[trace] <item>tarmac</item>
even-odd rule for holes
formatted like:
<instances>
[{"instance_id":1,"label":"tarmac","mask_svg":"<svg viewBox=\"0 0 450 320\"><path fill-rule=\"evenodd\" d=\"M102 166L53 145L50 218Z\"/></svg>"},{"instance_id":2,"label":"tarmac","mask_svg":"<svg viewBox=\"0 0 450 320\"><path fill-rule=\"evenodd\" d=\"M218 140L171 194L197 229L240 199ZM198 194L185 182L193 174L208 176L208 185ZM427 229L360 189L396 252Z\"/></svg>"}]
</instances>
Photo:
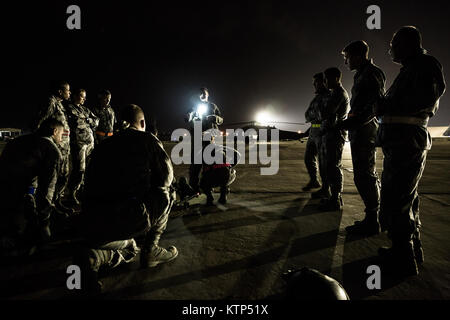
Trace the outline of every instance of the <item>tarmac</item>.
<instances>
[{"instance_id":1,"label":"tarmac","mask_svg":"<svg viewBox=\"0 0 450 320\"><path fill-rule=\"evenodd\" d=\"M161 242L163 246L175 245L179 251L179 257L168 264L149 269L141 269L137 261L102 274L103 291L99 299L176 300L282 300L287 286L281 275L288 270L308 267L316 269L332 277L341 283L352 300L448 300L450 296L450 240L450 138L434 139L419 189L421 200L422 239L425 255L425 261L419 275L398 281L385 281L381 272L381 289L368 289L367 281L371 274L367 272L379 247L391 244L385 234L364 238L348 237L344 228L364 216L362 201L354 185L350 149L346 143L343 159L344 175L344 211L322 212L318 210L318 200L311 199L311 193L300 191L309 180L304 163L305 143L298 141L280 141L279 172L275 175L264 176L259 173L262 165L240 164L236 167L237 175L226 205L204 206L204 196L194 200L188 209L174 209ZM74 242L63 237L27 260L2 261L0 268L1 299L30 300L71 299L76 295L66 287L67 268L71 263L71 250ZM175 177L187 176L188 165L176 165ZM377 152L377 170L380 176L382 171L382 151ZM175 143L164 143L168 154Z\"/></svg>"}]
</instances>

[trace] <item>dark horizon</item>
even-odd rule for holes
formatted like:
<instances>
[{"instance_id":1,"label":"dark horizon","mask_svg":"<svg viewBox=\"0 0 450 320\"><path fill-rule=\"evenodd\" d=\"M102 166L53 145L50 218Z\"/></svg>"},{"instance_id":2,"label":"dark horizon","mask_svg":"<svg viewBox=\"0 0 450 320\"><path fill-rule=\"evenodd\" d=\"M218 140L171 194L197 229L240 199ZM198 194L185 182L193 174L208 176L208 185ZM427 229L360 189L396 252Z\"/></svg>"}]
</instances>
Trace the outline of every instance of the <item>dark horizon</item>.
<instances>
[{"instance_id":1,"label":"dark horizon","mask_svg":"<svg viewBox=\"0 0 450 320\"><path fill-rule=\"evenodd\" d=\"M370 57L386 72L388 89L401 67L392 62L387 52L392 33L403 25L416 25L422 33L424 47L443 64L445 74L450 62L448 4L443 1L360 1L305 3L286 1L265 1L232 1L225 3L217 1L168 4L129 1L125 3L49 1L37 4L10 4L3 9L7 16L2 19L3 45L6 54L5 65L6 95L0 117L0 127L26 127L49 94L49 86L52 81L62 79L68 81L72 88L82 87L88 90L87 106L92 106L98 89L107 88L112 92L112 105L116 107L131 103L139 104L149 117L155 118L160 132L186 126L182 119L199 87L205 86L210 89L210 100L218 105L222 112L226 123L254 120L256 112L263 109L272 109L274 121L304 122L304 113L314 93L311 83L312 75L331 66L338 66L343 72L343 86L350 92L354 75L345 66L339 51L349 42L359 39L366 40L370 47ZM67 30L66 25L66 7L75 3L81 7L81 30ZM446 93L441 100L439 112L430 122L431 126L448 126L450 116L449 99ZM374 3L381 7L381 30L368 30L365 25L367 17L366 8ZM305 127L291 125L279 128L296 131Z\"/></svg>"}]
</instances>

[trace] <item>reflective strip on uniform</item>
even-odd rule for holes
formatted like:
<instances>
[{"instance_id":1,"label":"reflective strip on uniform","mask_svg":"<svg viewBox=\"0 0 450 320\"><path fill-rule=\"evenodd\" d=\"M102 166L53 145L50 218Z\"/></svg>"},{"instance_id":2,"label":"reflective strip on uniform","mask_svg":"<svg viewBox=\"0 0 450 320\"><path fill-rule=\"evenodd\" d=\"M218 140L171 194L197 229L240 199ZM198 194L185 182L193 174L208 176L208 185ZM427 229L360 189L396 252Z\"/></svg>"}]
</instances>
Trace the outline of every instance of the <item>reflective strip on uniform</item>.
<instances>
[{"instance_id":1,"label":"reflective strip on uniform","mask_svg":"<svg viewBox=\"0 0 450 320\"><path fill-rule=\"evenodd\" d=\"M321 126L321 124L312 124L311 127L314 128L320 128Z\"/></svg>"},{"instance_id":2,"label":"reflective strip on uniform","mask_svg":"<svg viewBox=\"0 0 450 320\"><path fill-rule=\"evenodd\" d=\"M429 118L421 119L423 118L413 117L393 116L383 116L381 119L381 123L384 124L407 124L419 126L423 127L427 127L428 122Z\"/></svg>"}]
</instances>

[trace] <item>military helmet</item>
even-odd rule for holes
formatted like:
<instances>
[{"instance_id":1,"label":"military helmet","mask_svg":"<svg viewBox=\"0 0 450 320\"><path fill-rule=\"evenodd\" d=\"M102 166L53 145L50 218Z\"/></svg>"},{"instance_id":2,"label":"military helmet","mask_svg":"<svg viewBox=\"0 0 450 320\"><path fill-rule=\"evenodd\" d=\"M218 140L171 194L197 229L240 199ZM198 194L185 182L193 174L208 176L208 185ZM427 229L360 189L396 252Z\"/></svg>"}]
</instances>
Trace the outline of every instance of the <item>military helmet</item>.
<instances>
[{"instance_id":1,"label":"military helmet","mask_svg":"<svg viewBox=\"0 0 450 320\"><path fill-rule=\"evenodd\" d=\"M299 270L288 270L283 276L287 283L287 287L286 298L289 300L350 300L350 299L347 293L340 283L334 279L314 269L304 267Z\"/></svg>"}]
</instances>

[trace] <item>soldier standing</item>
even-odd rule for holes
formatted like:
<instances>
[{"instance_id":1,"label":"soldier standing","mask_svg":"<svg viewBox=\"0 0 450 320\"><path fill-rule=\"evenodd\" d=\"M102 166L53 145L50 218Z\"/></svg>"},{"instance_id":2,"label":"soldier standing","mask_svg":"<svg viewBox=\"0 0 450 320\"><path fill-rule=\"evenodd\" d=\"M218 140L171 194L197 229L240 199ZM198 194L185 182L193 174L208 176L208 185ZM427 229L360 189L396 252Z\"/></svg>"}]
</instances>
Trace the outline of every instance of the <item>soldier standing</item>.
<instances>
[{"instance_id":1,"label":"soldier standing","mask_svg":"<svg viewBox=\"0 0 450 320\"><path fill-rule=\"evenodd\" d=\"M428 121L438 110L439 100L445 91L446 86L441 64L433 57L427 54L422 47L422 41L420 31L412 26L401 27L394 35L390 44L393 61L402 65L400 72L386 93L384 102L377 111L377 115L381 116L381 124L378 133L378 142L381 146L384 154L381 194L380 221L382 231L387 231L392 244L392 248L380 248L379 252L387 266L393 272L401 276L408 276L418 274L417 264L423 263L423 251L420 239L419 200L417 188L425 166L427 152L431 149L431 138L427 128Z\"/></svg>"},{"instance_id":2,"label":"soldier standing","mask_svg":"<svg viewBox=\"0 0 450 320\"><path fill-rule=\"evenodd\" d=\"M318 73L313 76L313 85L315 89L315 96L305 113L306 122L310 122L312 127L308 130L309 134L305 152L305 164L311 180L308 183L303 189L303 191L308 191L312 189L321 187L318 177L319 171L321 176L322 184L324 185L323 189L327 189L326 185L325 170L323 167L323 160L319 158L320 156L319 149L320 151L322 137L320 133L320 123L321 123L319 115L320 106L324 104L329 93L329 90L325 88L324 81L324 77L323 73Z\"/></svg>"},{"instance_id":3,"label":"soldier standing","mask_svg":"<svg viewBox=\"0 0 450 320\"><path fill-rule=\"evenodd\" d=\"M320 111L322 139L322 146L321 150L323 159L325 159L326 167L326 180L331 192L330 197L324 199L319 209L324 211L333 210L341 210L343 206L343 202L341 194L343 190L343 175L341 162L344 144L347 137L345 129L339 128L339 124L346 119L349 109L349 97L341 82L342 78L342 74L340 70L334 67L324 71L325 81L326 88L331 91L327 100Z\"/></svg>"},{"instance_id":4,"label":"soldier standing","mask_svg":"<svg viewBox=\"0 0 450 320\"><path fill-rule=\"evenodd\" d=\"M61 153L61 164L55 191L55 206L61 211L67 213L72 213L72 210L66 207L62 202L69 175L70 139L70 128L68 123L67 112L62 102L64 102L69 100L71 93L69 84L65 81L58 83L54 90L54 94L50 96L48 104L38 112L36 128L39 128L43 121L49 118L54 118L60 121L64 126L63 138L61 143L57 145Z\"/></svg>"},{"instance_id":5,"label":"soldier standing","mask_svg":"<svg viewBox=\"0 0 450 320\"><path fill-rule=\"evenodd\" d=\"M101 90L98 95L99 105L93 109L93 113L99 118L99 123L95 133L96 133L95 138L96 144L113 135L115 127L117 122L114 110L110 105L111 97L111 92L108 90Z\"/></svg>"},{"instance_id":6,"label":"soldier standing","mask_svg":"<svg viewBox=\"0 0 450 320\"><path fill-rule=\"evenodd\" d=\"M40 129L35 133L18 137L7 144L0 157L0 210L2 222L0 226L0 241L1 256L15 256L31 254L33 249L40 243L47 241L51 237L50 226L50 219L55 211L53 202L56 183L58 176L61 154L57 146L63 140L64 124L53 118L49 118L40 123Z\"/></svg>"},{"instance_id":7,"label":"soldier standing","mask_svg":"<svg viewBox=\"0 0 450 320\"><path fill-rule=\"evenodd\" d=\"M67 108L69 120L69 124L72 135L71 141L72 169L68 185L70 200L71 204L79 205L79 201L77 197L77 193L82 185L86 166L89 157L94 147L94 133L99 122L99 120L95 114L86 107L84 105L86 98L86 90L82 89L78 89L72 96L72 102L68 104Z\"/></svg>"},{"instance_id":8,"label":"soldier standing","mask_svg":"<svg viewBox=\"0 0 450 320\"><path fill-rule=\"evenodd\" d=\"M347 119L343 121L341 127L348 130L350 143L355 184L365 206L365 218L361 221L356 221L355 224L346 228L348 233L367 235L379 234L379 227L378 216L380 201L380 195L379 180L377 175L375 166L376 160L376 149L375 145L378 126L378 122L375 116L375 112L376 106L380 101L384 95L386 77L382 70L373 64L372 60L368 59L369 48L366 42L359 40L351 43L342 50L345 61L351 71L356 70L350 103L351 109Z\"/></svg>"},{"instance_id":9,"label":"soldier standing","mask_svg":"<svg viewBox=\"0 0 450 320\"><path fill-rule=\"evenodd\" d=\"M186 116L185 120L190 124L191 140L191 164L189 170L189 184L194 192L199 192L199 176L202 169L202 163L198 164L194 163L195 153L199 151L194 149L194 139L199 138L194 136L194 121L201 121L202 127L202 132L213 129L218 130L218 125L222 124L223 120L220 110L217 105L208 101L209 97L209 92L207 88L200 88L199 104L195 106L191 110ZM202 151L210 142L202 140Z\"/></svg>"}]
</instances>

